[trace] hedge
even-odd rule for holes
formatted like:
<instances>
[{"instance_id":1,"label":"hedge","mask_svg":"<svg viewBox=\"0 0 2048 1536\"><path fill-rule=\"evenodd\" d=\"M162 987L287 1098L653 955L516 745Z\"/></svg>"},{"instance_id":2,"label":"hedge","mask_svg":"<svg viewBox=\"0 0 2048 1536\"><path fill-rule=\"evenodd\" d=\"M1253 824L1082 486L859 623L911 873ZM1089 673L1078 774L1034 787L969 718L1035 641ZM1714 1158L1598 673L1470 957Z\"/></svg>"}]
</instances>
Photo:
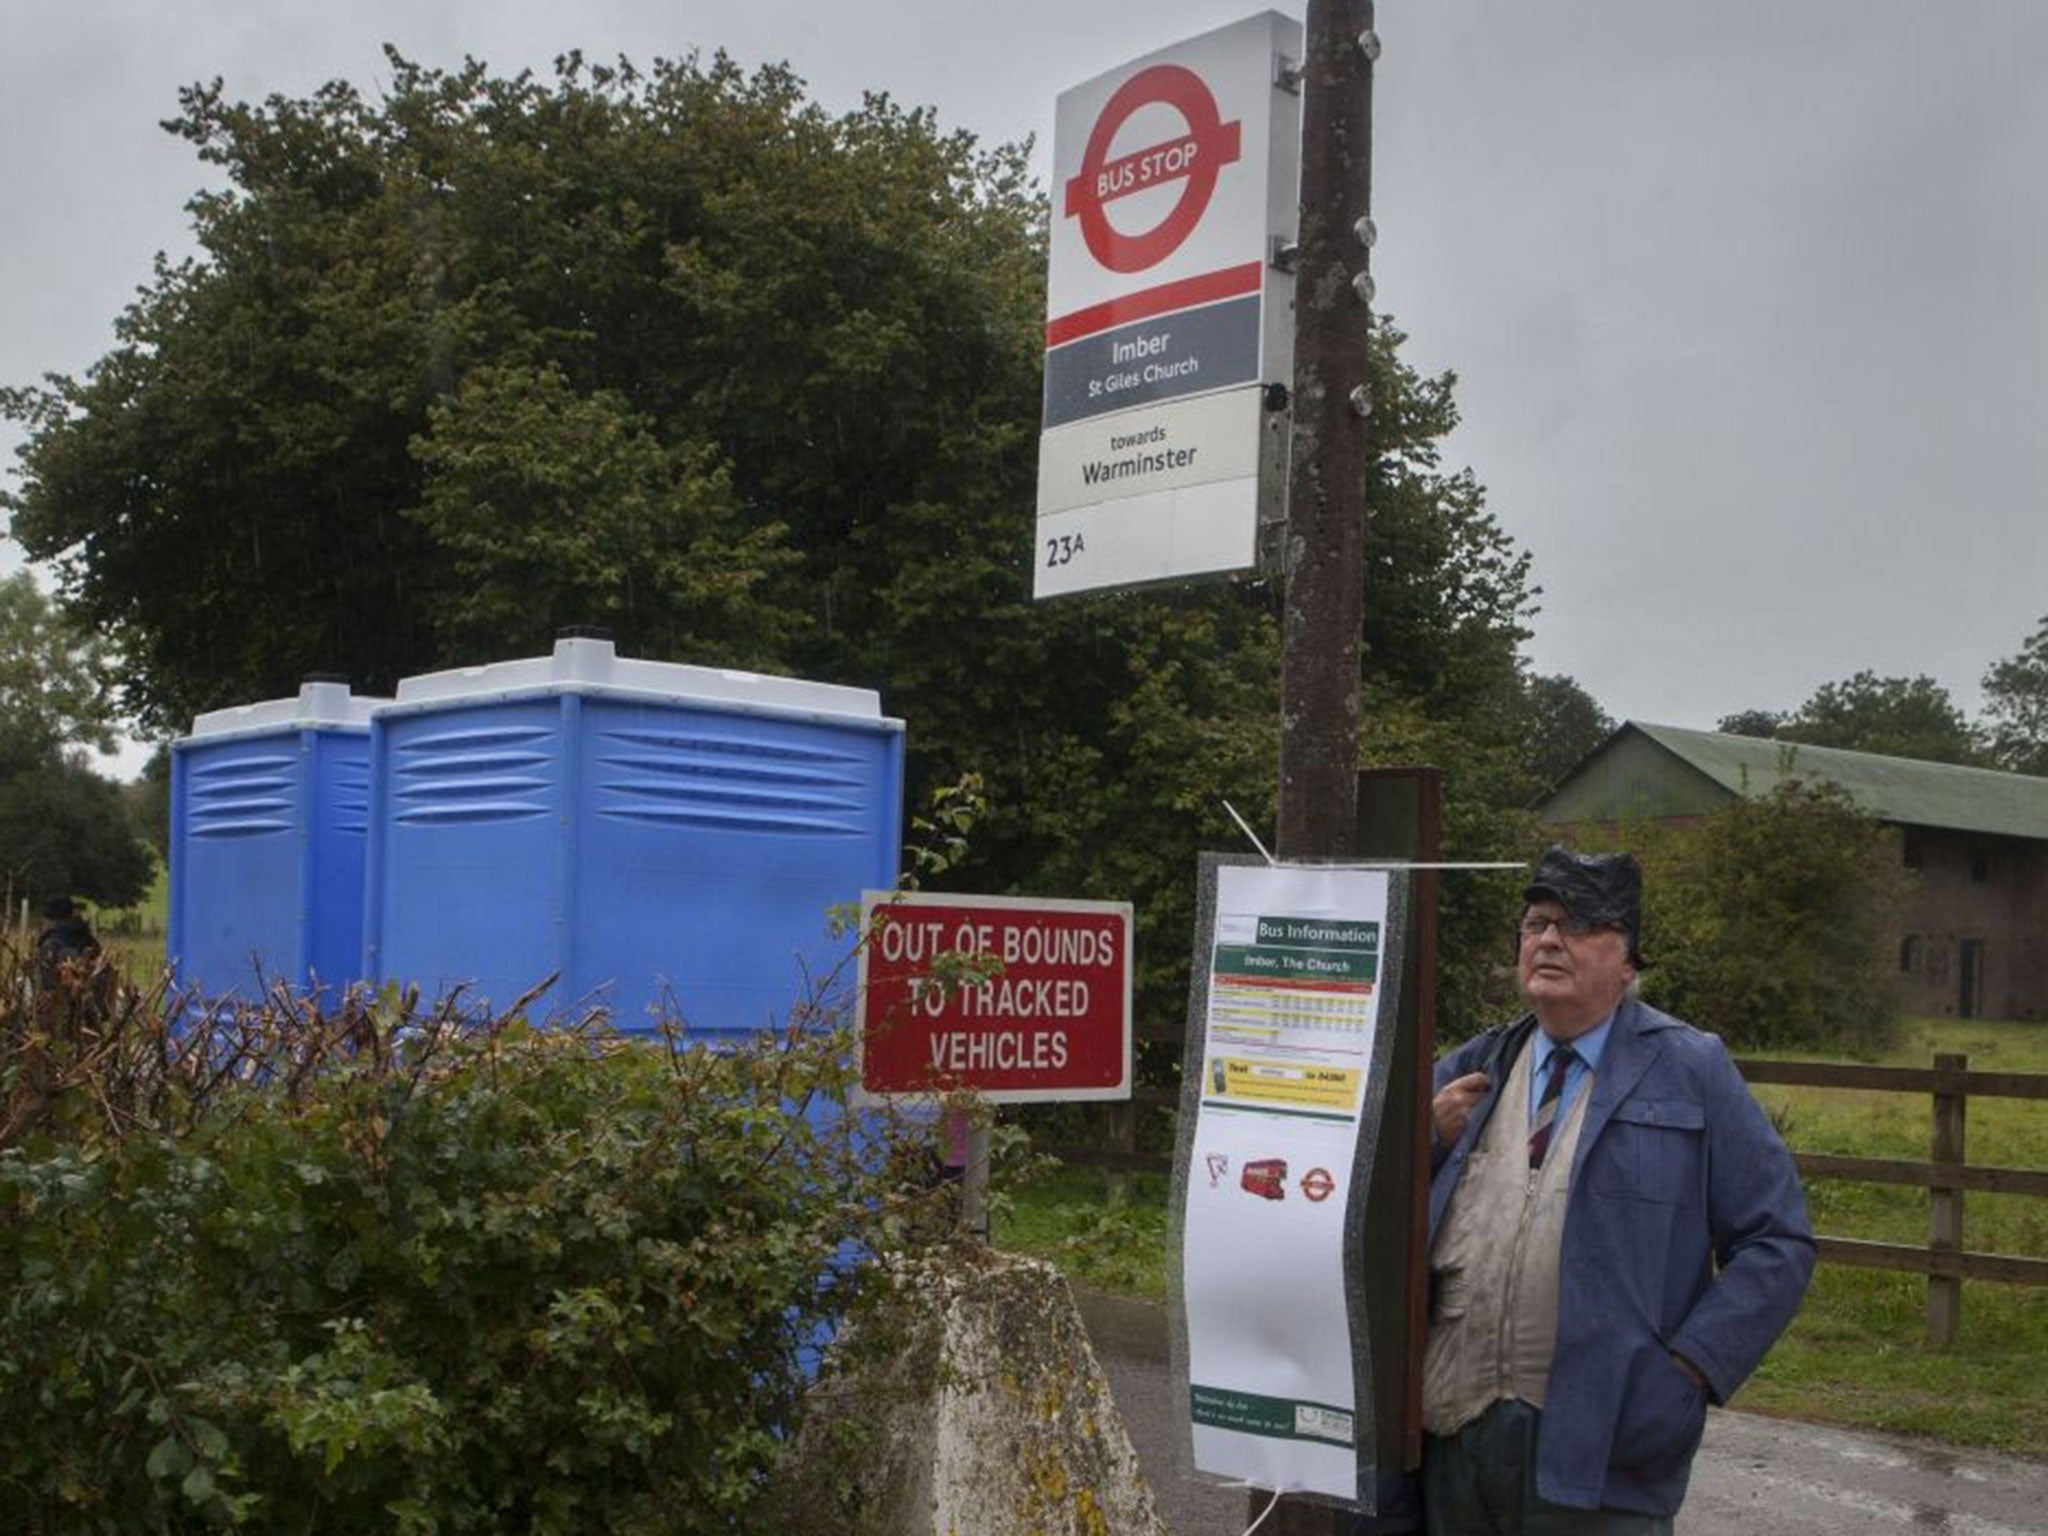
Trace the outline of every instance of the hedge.
<instances>
[{"instance_id":1,"label":"hedge","mask_svg":"<svg viewBox=\"0 0 2048 1536\"><path fill-rule=\"evenodd\" d=\"M801 1413L807 1350L859 1299L865 1273L845 1256L918 1241L926 1200L899 1172L919 1155L897 1130L844 1114L849 1042L828 1029L761 1039L731 1051L618 1037L593 1018L543 1030L517 1017L471 1021L388 992L323 1015L286 997L214 1018L88 979L37 998L11 956L0 960L0 1444L0 1532L185 1532L194 1530L683 1533L758 1529L758 1500Z\"/></svg>"}]
</instances>

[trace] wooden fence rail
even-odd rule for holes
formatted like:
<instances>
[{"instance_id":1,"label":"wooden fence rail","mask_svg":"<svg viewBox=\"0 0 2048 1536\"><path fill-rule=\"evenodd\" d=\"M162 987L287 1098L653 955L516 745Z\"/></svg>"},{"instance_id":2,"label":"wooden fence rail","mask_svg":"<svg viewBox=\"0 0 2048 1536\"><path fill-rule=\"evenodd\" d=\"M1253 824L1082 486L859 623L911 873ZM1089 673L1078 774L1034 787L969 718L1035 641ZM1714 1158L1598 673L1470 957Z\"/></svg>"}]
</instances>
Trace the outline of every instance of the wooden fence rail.
<instances>
[{"instance_id":1,"label":"wooden fence rail","mask_svg":"<svg viewBox=\"0 0 2048 1536\"><path fill-rule=\"evenodd\" d=\"M2048 1196L2048 1171L1971 1165L1965 1160L1966 1109L1971 1096L2048 1101L2048 1074L1970 1071L1965 1056L1942 1054L1926 1069L1737 1057L1735 1064L1749 1083L1925 1094L1932 1100L1928 1162L1795 1152L1801 1177L1923 1187L1929 1191L1929 1240L1925 1247L1821 1235L1817 1241L1821 1262L1926 1275L1928 1342L1944 1348L1953 1342L1960 1319L1962 1282L1974 1280L2033 1286L2048 1285L2048 1258L1969 1252L1962 1247L1964 1193ZM1135 1117L1127 1110L1113 1121L1111 1139L1083 1145L1042 1144L1039 1149L1069 1162L1127 1172L1170 1172L1170 1156L1134 1150L1130 1134ZM1174 1107L1180 1098L1174 1087L1141 1085L1134 1089L1131 1108ZM1141 1037L1178 1042L1178 1028L1141 1031Z\"/></svg>"},{"instance_id":2,"label":"wooden fence rail","mask_svg":"<svg viewBox=\"0 0 2048 1536\"><path fill-rule=\"evenodd\" d=\"M1921 1186L1929 1191L1929 1237L1926 1246L1875 1242L1823 1235L1817 1241L1821 1261L1927 1276L1926 1333L1930 1344L1944 1348L1953 1343L1960 1324L1964 1280L1979 1280L2033 1286L2048 1285L2048 1258L1969 1252L1962 1247L1964 1192L2048 1195L2048 1172L1969 1165L1964 1154L1968 1099L1974 1096L2048 1100L2048 1074L1973 1072L1961 1054L1938 1054L1929 1069L1739 1059L1735 1062L1749 1083L1923 1094L1931 1096L1930 1158L1924 1162L1805 1153L1794 1154L1802 1177Z\"/></svg>"}]
</instances>

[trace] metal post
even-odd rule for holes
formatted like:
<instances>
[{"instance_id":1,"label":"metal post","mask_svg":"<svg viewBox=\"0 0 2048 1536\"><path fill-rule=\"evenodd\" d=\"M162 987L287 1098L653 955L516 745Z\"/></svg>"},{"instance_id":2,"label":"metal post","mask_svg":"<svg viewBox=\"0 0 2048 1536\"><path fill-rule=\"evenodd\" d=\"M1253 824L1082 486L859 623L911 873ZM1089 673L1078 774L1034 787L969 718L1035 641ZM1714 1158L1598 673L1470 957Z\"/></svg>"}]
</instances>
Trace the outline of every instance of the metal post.
<instances>
[{"instance_id":1,"label":"metal post","mask_svg":"<svg viewBox=\"0 0 2048 1536\"><path fill-rule=\"evenodd\" d=\"M1358 700L1367 482L1372 463L1370 216L1372 79L1379 48L1371 0L1308 0L1305 23L1300 211L1296 276L1291 468L1285 538L1281 724L1277 839L1279 852L1289 858L1344 857L1357 849ZM1330 1506L1284 1497L1262 1529L1272 1536L1334 1536L1341 1519ZM1254 1490L1249 1509L1256 1518L1270 1495Z\"/></svg>"},{"instance_id":2,"label":"metal post","mask_svg":"<svg viewBox=\"0 0 2048 1536\"><path fill-rule=\"evenodd\" d=\"M966 1154L962 1180L961 1225L964 1234L986 1244L989 1237L987 1194L990 1168L989 1125L984 1115L977 1114L970 1116L966 1129Z\"/></svg>"},{"instance_id":3,"label":"metal post","mask_svg":"<svg viewBox=\"0 0 2048 1536\"><path fill-rule=\"evenodd\" d=\"M1934 1095L1930 1160L1937 1165L1961 1165L1965 1160L1966 1098L1959 1085L1952 1091L1937 1090ZM1952 1346L1959 1330L1963 1279L1958 1275L1929 1275L1926 1296L1927 1343L1939 1349ZM1935 1253L1961 1254L1963 1244L1963 1192L1953 1185L1931 1184L1929 1191L1929 1248ZM1961 1075L1967 1068L1967 1055L1943 1053L1932 1058L1935 1072Z\"/></svg>"},{"instance_id":4,"label":"metal post","mask_svg":"<svg viewBox=\"0 0 2048 1536\"><path fill-rule=\"evenodd\" d=\"M957 1223L961 1234L986 1242L989 1236L987 1194L990 1166L990 1129L986 1110L955 1103L944 1108L938 1129L941 1164L947 1180L958 1185Z\"/></svg>"},{"instance_id":5,"label":"metal post","mask_svg":"<svg viewBox=\"0 0 2048 1536\"><path fill-rule=\"evenodd\" d=\"M1372 462L1370 351L1371 117L1373 66L1379 50L1371 0L1309 0L1306 23L1291 465L1286 542L1278 843L1283 856L1338 856L1351 852L1355 838L1359 668L1367 481Z\"/></svg>"}]
</instances>

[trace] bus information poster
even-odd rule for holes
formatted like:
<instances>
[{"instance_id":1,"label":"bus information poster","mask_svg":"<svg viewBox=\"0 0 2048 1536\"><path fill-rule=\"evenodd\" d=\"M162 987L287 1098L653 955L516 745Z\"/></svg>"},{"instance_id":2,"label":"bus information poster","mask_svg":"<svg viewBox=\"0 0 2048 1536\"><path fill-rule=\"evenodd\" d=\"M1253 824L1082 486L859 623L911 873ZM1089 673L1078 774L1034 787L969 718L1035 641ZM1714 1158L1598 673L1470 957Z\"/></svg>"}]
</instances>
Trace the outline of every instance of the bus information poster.
<instances>
[{"instance_id":1,"label":"bus information poster","mask_svg":"<svg viewBox=\"0 0 2048 1536\"><path fill-rule=\"evenodd\" d=\"M1217 871L1216 916L1208 953L1197 1122L1187 1174L1182 1263L1195 1467L1273 1489L1356 1497L1355 1391L1343 1248L1348 1195L1381 1011L1381 962L1389 903L1385 871L1305 867L1226 866Z\"/></svg>"}]
</instances>

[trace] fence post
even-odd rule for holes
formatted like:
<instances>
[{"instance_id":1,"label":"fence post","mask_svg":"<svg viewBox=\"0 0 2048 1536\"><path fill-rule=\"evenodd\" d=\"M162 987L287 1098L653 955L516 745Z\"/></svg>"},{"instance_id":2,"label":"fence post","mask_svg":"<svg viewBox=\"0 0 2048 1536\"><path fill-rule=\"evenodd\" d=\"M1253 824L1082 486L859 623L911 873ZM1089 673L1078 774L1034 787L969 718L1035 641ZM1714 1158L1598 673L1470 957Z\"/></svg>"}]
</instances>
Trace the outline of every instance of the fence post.
<instances>
[{"instance_id":1,"label":"fence post","mask_svg":"<svg viewBox=\"0 0 2048 1536\"><path fill-rule=\"evenodd\" d=\"M1937 1165L1961 1165L1965 1160L1966 1096L1959 1081L1949 1090L1938 1086L1934 1094L1930 1161ZM1954 1343L1959 1328L1962 1297L1962 1277L1958 1275L1928 1275L1926 1300L1927 1342L1935 1348L1947 1348ZM1953 1184L1929 1183L1929 1247L1932 1252L1960 1254L1963 1244L1963 1192ZM1960 1075L1967 1069L1967 1055L1942 1052L1932 1058L1935 1072Z\"/></svg>"}]
</instances>

